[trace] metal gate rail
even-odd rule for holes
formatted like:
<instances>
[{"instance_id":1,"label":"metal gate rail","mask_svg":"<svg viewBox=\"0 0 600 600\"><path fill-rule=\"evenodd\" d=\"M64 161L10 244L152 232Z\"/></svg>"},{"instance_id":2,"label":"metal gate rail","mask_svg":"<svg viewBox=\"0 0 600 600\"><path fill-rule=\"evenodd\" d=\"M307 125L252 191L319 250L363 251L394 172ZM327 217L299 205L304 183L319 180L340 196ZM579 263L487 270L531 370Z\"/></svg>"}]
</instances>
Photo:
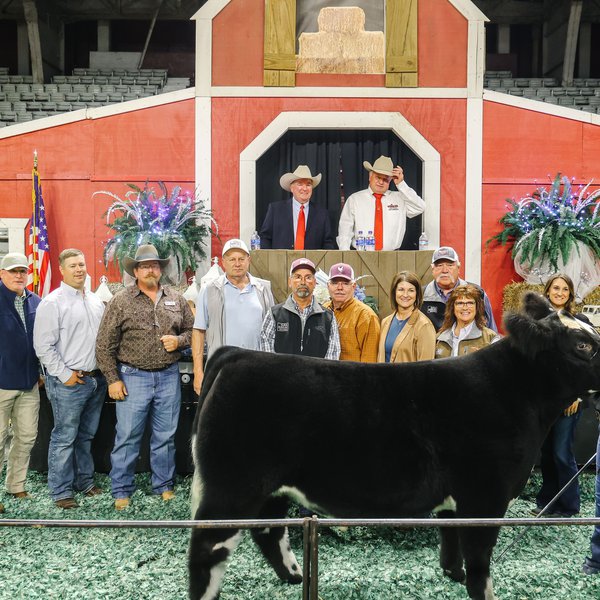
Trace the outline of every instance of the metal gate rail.
<instances>
[{"instance_id":1,"label":"metal gate rail","mask_svg":"<svg viewBox=\"0 0 600 600\"><path fill-rule=\"evenodd\" d=\"M89 528L186 529L212 529L219 528L242 529L285 527L303 527L303 600L318 600L318 543L319 527L389 527L404 528L425 527L530 527L553 526L600 526L600 518L503 518L451 519L431 518L409 519L330 519L314 517L308 518L270 520L266 519L242 520L167 520L163 521L151 520L61 520L39 519L0 519L0 527L65 528Z\"/></svg>"}]
</instances>

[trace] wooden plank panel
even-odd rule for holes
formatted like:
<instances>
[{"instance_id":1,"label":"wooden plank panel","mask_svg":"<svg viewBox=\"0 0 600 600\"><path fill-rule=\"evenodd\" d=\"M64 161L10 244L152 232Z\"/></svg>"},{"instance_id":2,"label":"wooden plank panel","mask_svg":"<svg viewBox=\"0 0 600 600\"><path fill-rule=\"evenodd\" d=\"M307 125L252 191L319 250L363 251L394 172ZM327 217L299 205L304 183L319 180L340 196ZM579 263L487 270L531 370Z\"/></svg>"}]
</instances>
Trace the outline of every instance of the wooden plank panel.
<instances>
[{"instance_id":1,"label":"wooden plank panel","mask_svg":"<svg viewBox=\"0 0 600 600\"><path fill-rule=\"evenodd\" d=\"M279 71L279 85L282 87L295 87L295 78L296 76L295 71Z\"/></svg>"},{"instance_id":2,"label":"wooden plank panel","mask_svg":"<svg viewBox=\"0 0 600 600\"><path fill-rule=\"evenodd\" d=\"M418 75L415 73L402 73L402 87L418 87Z\"/></svg>"},{"instance_id":3,"label":"wooden plank panel","mask_svg":"<svg viewBox=\"0 0 600 600\"><path fill-rule=\"evenodd\" d=\"M279 71L265 70L263 74L263 86L268 87L279 86Z\"/></svg>"},{"instance_id":4,"label":"wooden plank panel","mask_svg":"<svg viewBox=\"0 0 600 600\"><path fill-rule=\"evenodd\" d=\"M385 87L402 87L402 73L386 73L385 80Z\"/></svg>"},{"instance_id":5,"label":"wooden plank panel","mask_svg":"<svg viewBox=\"0 0 600 600\"><path fill-rule=\"evenodd\" d=\"M305 252L306 258L310 259L314 263L316 268L323 270L327 274L332 263L327 263L327 257L330 251L326 250L309 250Z\"/></svg>"},{"instance_id":6,"label":"wooden plank panel","mask_svg":"<svg viewBox=\"0 0 600 600\"><path fill-rule=\"evenodd\" d=\"M386 71L392 73L416 72L417 57L414 55L405 55L403 56L399 56L389 57L386 61Z\"/></svg>"},{"instance_id":7,"label":"wooden plank panel","mask_svg":"<svg viewBox=\"0 0 600 600\"><path fill-rule=\"evenodd\" d=\"M418 49L417 44L418 22L418 7L417 0L386 0L386 24L385 28L386 38L386 75L386 87L399 87L410 84L416 86L415 78L408 79L389 77L390 74L413 73L418 73Z\"/></svg>"},{"instance_id":8,"label":"wooden plank panel","mask_svg":"<svg viewBox=\"0 0 600 600\"><path fill-rule=\"evenodd\" d=\"M269 253L257 251L251 251L251 257L250 272L257 277L271 281L272 292L275 298L276 302L281 302L287 296L287 279L282 279L280 273L284 272L280 264L281 258L285 261L285 257L279 257Z\"/></svg>"},{"instance_id":9,"label":"wooden plank panel","mask_svg":"<svg viewBox=\"0 0 600 600\"><path fill-rule=\"evenodd\" d=\"M375 298L379 307L379 316L383 317L390 313L389 288L394 275L399 271L408 270L417 274L424 285L432 279L430 267L432 251L400 251L365 252L330 250L292 251L286 250L258 250L251 252L251 261L250 272L254 275L271 281L274 298L279 303L284 301L289 294L288 275L292 262L298 258L307 257L319 268L328 274L330 267L334 264L343 262L353 267L356 277L366 276L358 284L365 288L365 292Z\"/></svg>"},{"instance_id":10,"label":"wooden plank panel","mask_svg":"<svg viewBox=\"0 0 600 600\"><path fill-rule=\"evenodd\" d=\"M423 286L427 285L433 278L431 267L431 262L433 254L433 250L423 250L415 253L415 272L419 277Z\"/></svg>"},{"instance_id":11,"label":"wooden plank panel","mask_svg":"<svg viewBox=\"0 0 600 600\"><path fill-rule=\"evenodd\" d=\"M264 70L289 70L294 71L296 67L296 54L264 54Z\"/></svg>"},{"instance_id":12,"label":"wooden plank panel","mask_svg":"<svg viewBox=\"0 0 600 600\"><path fill-rule=\"evenodd\" d=\"M403 271L407 271L412 272L418 275L416 272L416 253L413 251L401 251L396 253L397 262L396 264L397 268L397 272Z\"/></svg>"},{"instance_id":13,"label":"wooden plank panel","mask_svg":"<svg viewBox=\"0 0 600 600\"><path fill-rule=\"evenodd\" d=\"M295 69L296 8L296 0L266 0L265 5L264 59L264 86L294 85L288 76L282 78L280 72L275 83L275 77L267 74L275 65L276 70L291 68L293 73ZM290 65L290 59L293 55L293 65Z\"/></svg>"}]
</instances>

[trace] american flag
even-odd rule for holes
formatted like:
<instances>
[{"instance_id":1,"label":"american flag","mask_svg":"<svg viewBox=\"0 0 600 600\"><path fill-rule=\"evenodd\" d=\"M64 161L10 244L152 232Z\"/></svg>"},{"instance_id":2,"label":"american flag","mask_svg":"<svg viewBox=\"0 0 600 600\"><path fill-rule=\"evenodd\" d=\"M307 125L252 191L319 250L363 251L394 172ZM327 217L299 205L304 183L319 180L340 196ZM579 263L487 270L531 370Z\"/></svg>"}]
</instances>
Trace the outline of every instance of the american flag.
<instances>
[{"instance_id":1,"label":"american flag","mask_svg":"<svg viewBox=\"0 0 600 600\"><path fill-rule=\"evenodd\" d=\"M32 195L33 215L29 225L29 236L27 241L26 250L29 265L27 288L43 297L51 292L51 275L50 252L46 218L41 186L36 164L33 170L33 184ZM37 163L37 156L35 162Z\"/></svg>"}]
</instances>

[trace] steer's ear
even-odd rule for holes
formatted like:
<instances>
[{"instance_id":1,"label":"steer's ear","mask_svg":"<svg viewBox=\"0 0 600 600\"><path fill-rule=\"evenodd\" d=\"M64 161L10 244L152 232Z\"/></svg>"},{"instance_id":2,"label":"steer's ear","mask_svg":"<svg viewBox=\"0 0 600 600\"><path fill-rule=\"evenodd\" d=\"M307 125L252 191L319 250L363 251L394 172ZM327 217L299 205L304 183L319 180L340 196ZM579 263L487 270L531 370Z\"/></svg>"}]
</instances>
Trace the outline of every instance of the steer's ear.
<instances>
[{"instance_id":1,"label":"steer's ear","mask_svg":"<svg viewBox=\"0 0 600 600\"><path fill-rule=\"evenodd\" d=\"M533 318L528 314L518 313L509 313L504 320L504 327L508 334L508 338L513 346L528 357L534 357L543 350L551 347L554 336L557 330L557 326L562 329L557 317L540 321Z\"/></svg>"},{"instance_id":2,"label":"steer's ear","mask_svg":"<svg viewBox=\"0 0 600 600\"><path fill-rule=\"evenodd\" d=\"M523 312L532 318L538 320L542 319L551 314L552 310L548 300L541 295L535 292L528 292L523 296L522 307Z\"/></svg>"}]
</instances>

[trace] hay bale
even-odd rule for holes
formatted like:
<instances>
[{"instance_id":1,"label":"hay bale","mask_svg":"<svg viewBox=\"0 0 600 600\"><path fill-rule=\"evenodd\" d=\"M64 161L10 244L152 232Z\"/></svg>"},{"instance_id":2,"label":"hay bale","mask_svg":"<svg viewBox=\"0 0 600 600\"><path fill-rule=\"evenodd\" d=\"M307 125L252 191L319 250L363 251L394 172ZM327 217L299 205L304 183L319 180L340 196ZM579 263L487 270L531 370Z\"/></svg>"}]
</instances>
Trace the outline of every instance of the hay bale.
<instances>
[{"instance_id":1,"label":"hay bale","mask_svg":"<svg viewBox=\"0 0 600 600\"><path fill-rule=\"evenodd\" d=\"M531 284L524 282L517 283L513 282L505 286L503 292L503 313L518 311L521 305L521 299L527 291L535 291L541 294L543 293L544 285L538 284ZM594 291L585 297L583 303L575 305L574 313L580 312L585 304L600 304L600 287L596 287Z\"/></svg>"},{"instance_id":2,"label":"hay bale","mask_svg":"<svg viewBox=\"0 0 600 600\"><path fill-rule=\"evenodd\" d=\"M297 73L385 73L385 37L383 32L364 31L365 13L360 7L328 7L321 9L318 19L319 33L301 33L299 37L299 53L297 59Z\"/></svg>"}]
</instances>

